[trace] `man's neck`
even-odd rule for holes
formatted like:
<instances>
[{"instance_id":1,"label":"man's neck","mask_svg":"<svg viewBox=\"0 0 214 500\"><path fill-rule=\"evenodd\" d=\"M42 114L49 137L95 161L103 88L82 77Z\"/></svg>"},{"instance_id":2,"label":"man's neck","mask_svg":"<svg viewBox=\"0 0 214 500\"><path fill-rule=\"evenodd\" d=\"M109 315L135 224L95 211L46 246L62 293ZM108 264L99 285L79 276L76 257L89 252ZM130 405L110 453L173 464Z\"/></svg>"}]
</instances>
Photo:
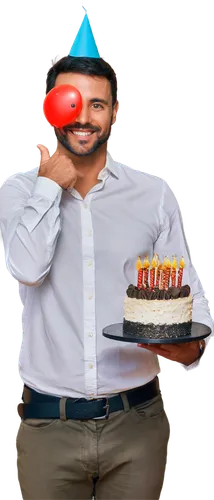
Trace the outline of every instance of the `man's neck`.
<instances>
[{"instance_id":1,"label":"man's neck","mask_svg":"<svg viewBox=\"0 0 214 500\"><path fill-rule=\"evenodd\" d=\"M70 157L76 169L80 172L84 174L84 178L79 180L84 184L90 180L96 180L99 173L105 166L106 162L107 152L107 144L104 144L94 152L87 156L79 156L67 151L61 144L57 144L59 149Z\"/></svg>"}]
</instances>

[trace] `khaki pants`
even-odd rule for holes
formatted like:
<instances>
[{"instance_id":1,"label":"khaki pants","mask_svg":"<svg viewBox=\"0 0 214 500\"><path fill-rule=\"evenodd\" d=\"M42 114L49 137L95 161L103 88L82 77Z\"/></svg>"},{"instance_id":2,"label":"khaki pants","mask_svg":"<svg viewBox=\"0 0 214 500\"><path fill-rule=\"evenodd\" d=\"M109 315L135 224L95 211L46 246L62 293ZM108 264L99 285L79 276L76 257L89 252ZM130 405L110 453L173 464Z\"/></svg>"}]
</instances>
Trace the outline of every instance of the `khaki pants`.
<instances>
[{"instance_id":1,"label":"khaki pants","mask_svg":"<svg viewBox=\"0 0 214 500\"><path fill-rule=\"evenodd\" d=\"M21 421L17 436L17 457L18 478L22 495L24 500L88 500L92 498L93 482L92 477L99 476L96 486L96 500L155 500L159 499L163 483L167 453L167 446L170 432L168 420L164 410L161 394L146 403L130 408L126 397L124 410L111 413L108 420L98 420L94 419L86 421L72 420L63 421L59 419L55 420L28 419Z\"/></svg>"}]
</instances>

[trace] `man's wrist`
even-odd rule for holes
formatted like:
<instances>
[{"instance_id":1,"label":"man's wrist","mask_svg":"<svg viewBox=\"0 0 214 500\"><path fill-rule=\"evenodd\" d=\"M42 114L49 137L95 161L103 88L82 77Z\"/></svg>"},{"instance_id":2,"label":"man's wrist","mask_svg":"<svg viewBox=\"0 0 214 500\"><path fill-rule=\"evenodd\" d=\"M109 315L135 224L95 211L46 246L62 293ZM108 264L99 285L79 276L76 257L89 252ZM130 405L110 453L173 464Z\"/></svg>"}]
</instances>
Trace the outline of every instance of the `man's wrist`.
<instances>
[{"instance_id":1,"label":"man's wrist","mask_svg":"<svg viewBox=\"0 0 214 500\"><path fill-rule=\"evenodd\" d=\"M203 340L199 340L199 355L197 359L197 360L201 358L205 350L206 345L205 340L201 339Z\"/></svg>"},{"instance_id":2,"label":"man's wrist","mask_svg":"<svg viewBox=\"0 0 214 500\"><path fill-rule=\"evenodd\" d=\"M191 365L197 361L201 358L204 352L206 345L205 341L204 340L200 340L198 341L197 350L197 357L190 361L191 362L183 363L187 366L189 366Z\"/></svg>"}]
</instances>

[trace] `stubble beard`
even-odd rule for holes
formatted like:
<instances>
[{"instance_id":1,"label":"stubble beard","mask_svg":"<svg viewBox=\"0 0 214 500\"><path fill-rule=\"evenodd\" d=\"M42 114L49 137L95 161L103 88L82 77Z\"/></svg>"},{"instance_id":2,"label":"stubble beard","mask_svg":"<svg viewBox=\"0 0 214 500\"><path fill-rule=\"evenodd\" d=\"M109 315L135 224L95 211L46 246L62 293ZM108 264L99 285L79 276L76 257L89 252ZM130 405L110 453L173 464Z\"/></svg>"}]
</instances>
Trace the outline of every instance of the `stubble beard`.
<instances>
[{"instance_id":1,"label":"stubble beard","mask_svg":"<svg viewBox=\"0 0 214 500\"><path fill-rule=\"evenodd\" d=\"M97 150L104 144L107 142L111 134L112 123L110 126L108 132L104 135L97 139L93 145L89 150L85 151L80 151L71 146L71 145L67 138L67 135L62 133L56 128L54 128L55 134L58 140L65 149L71 153L77 156L87 156L93 153ZM80 146L84 147L87 143L86 141L82 140L79 141L79 146Z\"/></svg>"}]
</instances>

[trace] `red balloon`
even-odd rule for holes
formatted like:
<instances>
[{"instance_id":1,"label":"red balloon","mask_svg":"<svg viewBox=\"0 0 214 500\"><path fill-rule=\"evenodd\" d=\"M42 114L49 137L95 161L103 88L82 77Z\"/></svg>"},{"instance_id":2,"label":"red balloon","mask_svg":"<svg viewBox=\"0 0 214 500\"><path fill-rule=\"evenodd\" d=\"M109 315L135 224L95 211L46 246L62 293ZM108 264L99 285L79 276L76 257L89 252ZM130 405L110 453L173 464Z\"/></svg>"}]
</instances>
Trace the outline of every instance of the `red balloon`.
<instances>
[{"instance_id":1,"label":"red balloon","mask_svg":"<svg viewBox=\"0 0 214 500\"><path fill-rule=\"evenodd\" d=\"M44 114L48 122L53 126L57 128L63 127L69 124L74 121L81 111L82 107L82 97L79 91L74 87L70 85L66 84L57 86L50 90L46 96L44 101L43 108Z\"/></svg>"}]
</instances>

